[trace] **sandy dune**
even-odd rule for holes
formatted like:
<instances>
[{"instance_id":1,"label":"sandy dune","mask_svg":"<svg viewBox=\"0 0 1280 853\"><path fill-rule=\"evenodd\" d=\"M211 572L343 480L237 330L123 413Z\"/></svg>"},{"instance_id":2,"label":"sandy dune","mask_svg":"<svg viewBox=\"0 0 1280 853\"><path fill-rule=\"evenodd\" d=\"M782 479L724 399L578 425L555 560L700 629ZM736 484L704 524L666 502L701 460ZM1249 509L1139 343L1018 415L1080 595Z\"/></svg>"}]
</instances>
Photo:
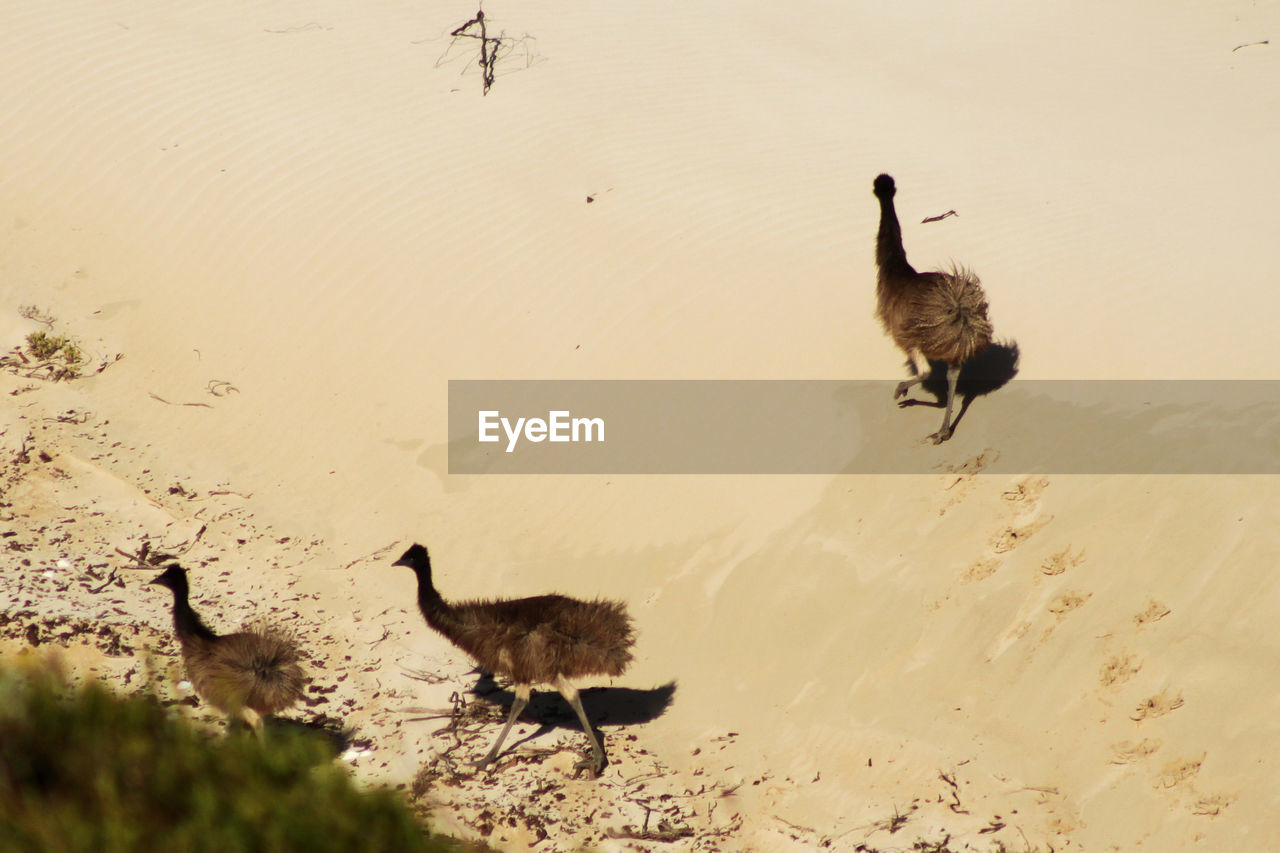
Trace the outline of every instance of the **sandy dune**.
<instances>
[{"instance_id":1,"label":"sandy dune","mask_svg":"<svg viewBox=\"0 0 1280 853\"><path fill-rule=\"evenodd\" d=\"M487 97L469 51L447 35L476 12L467 5L77 1L0 8L0 344L8 350L41 325L19 311L36 305L90 354L89 376L61 384L3 374L4 649L59 647L126 690L173 666L164 599L115 553L151 546L184 554L200 606L221 629L266 612L294 621L313 651L317 690L299 716L324 714L357 729L349 760L362 776L415 788L443 824L509 849L858 849L950 838L953 849L1266 850L1279 844L1276 699L1280 483L1275 476L1162 476L987 472L1026 427L997 397L975 402L952 442L901 450L930 457L929 474L821 476L467 476L448 473L448 379L898 379L902 359L873 320L874 174L894 173L908 256L922 269L962 260L983 277L997 333L1019 342L1022 379L1277 379L1274 199L1280 194L1280 69L1274 6L1036 8L987 3L573 6L543 2L485 8L491 27L515 39ZM426 629L413 607L411 576L388 565L409 541L429 543L446 596L564 593L627 599L640 635L633 669L597 694L613 764L597 784L570 778L581 737L554 703L494 779L452 775L494 732L465 661ZM936 427L936 409L895 410L887 397L885 421L913 438ZM454 692L481 716L445 733Z\"/></svg>"}]
</instances>

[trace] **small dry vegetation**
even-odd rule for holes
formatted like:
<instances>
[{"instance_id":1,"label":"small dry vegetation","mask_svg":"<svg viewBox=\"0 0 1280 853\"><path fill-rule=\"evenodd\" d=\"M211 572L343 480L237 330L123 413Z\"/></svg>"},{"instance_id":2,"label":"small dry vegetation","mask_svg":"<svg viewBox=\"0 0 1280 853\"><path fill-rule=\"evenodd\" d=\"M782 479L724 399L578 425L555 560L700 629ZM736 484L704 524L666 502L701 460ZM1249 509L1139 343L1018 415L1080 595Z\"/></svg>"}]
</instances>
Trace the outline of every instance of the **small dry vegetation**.
<instances>
[{"instance_id":1,"label":"small dry vegetation","mask_svg":"<svg viewBox=\"0 0 1280 853\"><path fill-rule=\"evenodd\" d=\"M54 322L53 317L35 306L24 306L19 309L19 315L26 319L36 321L47 328L28 333L23 345L15 346L6 354L0 356L0 367L24 378L53 381L68 380L81 376L88 367L89 359L82 347L69 336L54 333L50 330ZM119 353L112 358L102 361L92 372L100 372L122 357Z\"/></svg>"}]
</instances>

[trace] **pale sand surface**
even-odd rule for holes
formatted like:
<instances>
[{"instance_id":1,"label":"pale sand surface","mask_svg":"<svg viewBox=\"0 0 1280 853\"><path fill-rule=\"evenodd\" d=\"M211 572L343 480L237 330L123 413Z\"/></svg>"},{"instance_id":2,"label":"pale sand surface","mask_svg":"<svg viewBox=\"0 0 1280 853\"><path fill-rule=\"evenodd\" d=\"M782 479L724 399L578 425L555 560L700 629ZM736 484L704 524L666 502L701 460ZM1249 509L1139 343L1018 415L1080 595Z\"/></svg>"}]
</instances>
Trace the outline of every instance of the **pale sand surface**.
<instances>
[{"instance_id":1,"label":"pale sand surface","mask_svg":"<svg viewBox=\"0 0 1280 853\"><path fill-rule=\"evenodd\" d=\"M492 780L439 778L427 793L442 823L505 848L570 849L586 844L673 849L901 849L949 834L956 849L1265 850L1280 845L1278 748L1280 484L1274 477L983 476L985 455L1016 439L977 400L953 441L936 449L936 476L466 477L447 474L446 380L461 378L898 378L902 359L873 320L874 174L895 174L908 256L922 269L959 259L983 276L997 330L1022 346L1022 378L1279 378L1274 200L1280 196L1280 59L1275 42L1275 4L1044 6L1011 11L1006 4L547 4L486 8L494 27L537 37L529 55L512 53L488 98L462 62L435 67L472 5L84 1L0 7L0 342L7 350L35 327L17 308L37 304L109 368L69 384L3 377L5 649L61 646L125 690L143 686L147 648L165 670L173 660L163 593L119 568L143 540L186 552L198 607L222 630L256 613L288 613L316 656L313 713L344 719L371 751L347 756L364 778L404 784L452 741L429 716L475 682L466 662L420 622L408 573L388 564L412 540L430 545L445 595L599 594L628 600L639 630L635 665L613 688L677 688L657 719L603 728L614 763L598 783L571 779L572 750L516 761ZM601 840L646 818L696 833L671 843ZM936 427L936 409L894 412L911 440ZM516 750L580 746L581 733L557 727ZM490 724L451 756L480 755L497 728ZM95 639L54 624L61 615L90 620Z\"/></svg>"}]
</instances>

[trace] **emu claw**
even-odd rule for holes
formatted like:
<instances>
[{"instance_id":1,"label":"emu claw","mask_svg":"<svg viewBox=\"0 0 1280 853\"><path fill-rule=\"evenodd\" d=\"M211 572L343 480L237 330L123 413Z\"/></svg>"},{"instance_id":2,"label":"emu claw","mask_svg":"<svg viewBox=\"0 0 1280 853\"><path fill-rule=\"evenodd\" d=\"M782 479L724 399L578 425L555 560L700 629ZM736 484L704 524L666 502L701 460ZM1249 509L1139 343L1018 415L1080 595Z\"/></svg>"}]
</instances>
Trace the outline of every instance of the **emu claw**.
<instances>
[{"instance_id":1,"label":"emu claw","mask_svg":"<svg viewBox=\"0 0 1280 853\"><path fill-rule=\"evenodd\" d=\"M904 380L897 385L894 394L894 399L896 400L906 395L911 387L913 383L909 381Z\"/></svg>"},{"instance_id":2,"label":"emu claw","mask_svg":"<svg viewBox=\"0 0 1280 853\"><path fill-rule=\"evenodd\" d=\"M930 435L929 437L934 445L938 445L948 440L952 434L952 430L948 428Z\"/></svg>"},{"instance_id":3,"label":"emu claw","mask_svg":"<svg viewBox=\"0 0 1280 853\"><path fill-rule=\"evenodd\" d=\"M603 756L597 757L585 758L574 765L574 779L578 778L584 771L588 774L588 778L593 780L599 777L606 763Z\"/></svg>"}]
</instances>

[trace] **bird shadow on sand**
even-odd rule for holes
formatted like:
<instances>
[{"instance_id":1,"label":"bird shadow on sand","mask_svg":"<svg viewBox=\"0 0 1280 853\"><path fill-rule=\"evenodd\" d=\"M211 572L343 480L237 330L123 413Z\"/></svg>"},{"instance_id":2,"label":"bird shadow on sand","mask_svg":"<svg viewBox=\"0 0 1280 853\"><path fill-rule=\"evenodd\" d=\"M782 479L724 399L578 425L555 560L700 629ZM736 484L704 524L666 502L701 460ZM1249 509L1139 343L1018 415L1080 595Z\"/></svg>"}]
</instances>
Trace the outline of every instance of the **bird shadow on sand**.
<instances>
[{"instance_id":1,"label":"bird shadow on sand","mask_svg":"<svg viewBox=\"0 0 1280 853\"><path fill-rule=\"evenodd\" d=\"M358 746L355 730L337 719L323 715L316 715L308 719L299 719L279 717L267 717L263 722L267 737L277 734L288 733L317 741L324 744L337 757L353 746Z\"/></svg>"},{"instance_id":2,"label":"bird shadow on sand","mask_svg":"<svg viewBox=\"0 0 1280 853\"><path fill-rule=\"evenodd\" d=\"M973 400L998 390L1010 382L1019 371L1020 350L1016 340L992 342L980 353L964 363L957 381L956 394L961 400L960 409L951 423L953 431L958 427ZM930 375L920 384L923 391L935 398L933 402L909 398L898 403L899 407L924 406L944 408L947 396L947 365L940 361L931 361ZM914 365L909 358L906 365L913 376L918 374Z\"/></svg>"},{"instance_id":3,"label":"bird shadow on sand","mask_svg":"<svg viewBox=\"0 0 1280 853\"><path fill-rule=\"evenodd\" d=\"M648 690L620 687L596 687L580 690L582 704L593 727L634 725L650 722L663 714L673 703L677 685L674 681ZM559 728L581 731L581 725L574 711L557 691L551 690L535 690L520 718L538 724L539 729L509 746L505 752ZM482 701L509 709L515 699L514 692L499 686L490 674L482 672L470 692Z\"/></svg>"}]
</instances>

